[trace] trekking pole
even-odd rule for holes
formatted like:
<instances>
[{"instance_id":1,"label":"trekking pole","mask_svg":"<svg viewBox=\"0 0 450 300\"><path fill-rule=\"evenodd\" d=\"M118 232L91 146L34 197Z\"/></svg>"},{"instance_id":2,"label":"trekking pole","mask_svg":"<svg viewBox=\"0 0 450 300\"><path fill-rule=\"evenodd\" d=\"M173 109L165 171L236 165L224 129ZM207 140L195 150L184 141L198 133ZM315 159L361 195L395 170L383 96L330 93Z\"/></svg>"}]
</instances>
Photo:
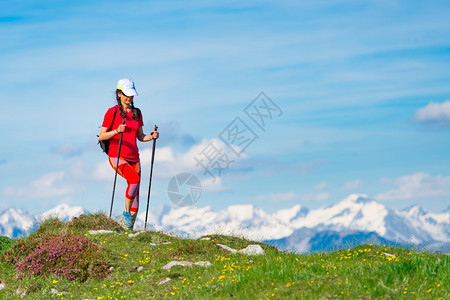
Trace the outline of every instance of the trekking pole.
<instances>
[{"instance_id":1,"label":"trekking pole","mask_svg":"<svg viewBox=\"0 0 450 300\"><path fill-rule=\"evenodd\" d=\"M156 139L153 139L152 153L151 164L150 172L149 187L147 201L147 205L145 221L144 230L146 230L148 214L149 205L150 197L151 185L153 168L154 160L155 153ZM154 131L157 131L158 129L159 128L155 125Z\"/></svg>"},{"instance_id":2,"label":"trekking pole","mask_svg":"<svg viewBox=\"0 0 450 300\"><path fill-rule=\"evenodd\" d=\"M123 132L121 132L120 135L118 150L117 158L116 169L114 180L112 195L111 205L110 209L110 213L109 217L111 218L112 215L113 205L115 190L117 175L118 171L120 154L121 150L121 146L122 142ZM124 119L123 118L122 125L124 125L126 120Z\"/></svg>"}]
</instances>

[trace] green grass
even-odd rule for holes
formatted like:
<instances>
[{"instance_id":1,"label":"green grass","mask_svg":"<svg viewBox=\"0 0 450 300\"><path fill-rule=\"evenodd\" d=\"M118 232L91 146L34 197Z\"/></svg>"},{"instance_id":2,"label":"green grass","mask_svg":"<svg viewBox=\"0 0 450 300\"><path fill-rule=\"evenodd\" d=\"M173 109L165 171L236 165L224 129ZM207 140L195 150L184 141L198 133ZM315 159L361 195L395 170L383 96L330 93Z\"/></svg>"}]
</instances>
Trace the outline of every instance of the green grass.
<instances>
[{"instance_id":1,"label":"green grass","mask_svg":"<svg viewBox=\"0 0 450 300\"><path fill-rule=\"evenodd\" d=\"M0 237L0 254L1 254L8 249L9 249L14 242L13 240L8 238L9 237L1 236Z\"/></svg>"},{"instance_id":2,"label":"green grass","mask_svg":"<svg viewBox=\"0 0 450 300\"><path fill-rule=\"evenodd\" d=\"M16 294L17 290L26 291L25 299L253 299L448 299L449 281L449 256L398 248L373 245L364 245L341 251L303 255L280 251L272 246L261 244L267 254L256 256L232 254L216 245L220 243L236 249L242 249L248 245L257 243L234 237L215 235L209 236L210 240L188 240L158 232L148 231L132 237L104 215L98 214L83 217L68 223L62 223L52 218L42 223L40 228L34 235L18 240L0 239L0 279L7 287L0 291L0 299L22 299ZM104 260L113 271L104 279L90 278L86 281L68 280L53 274L35 276L17 273L13 264L7 262L3 257L12 251L16 243L25 244L39 236L71 233L84 235L102 250ZM168 272L161 268L171 261L209 261L213 265L209 267L194 266L190 267L175 266ZM92 229L106 229L116 231L112 234L92 235L87 232ZM166 278L171 278L170 282L160 285L156 284ZM144 267L140 273L135 269L140 266Z\"/></svg>"}]
</instances>

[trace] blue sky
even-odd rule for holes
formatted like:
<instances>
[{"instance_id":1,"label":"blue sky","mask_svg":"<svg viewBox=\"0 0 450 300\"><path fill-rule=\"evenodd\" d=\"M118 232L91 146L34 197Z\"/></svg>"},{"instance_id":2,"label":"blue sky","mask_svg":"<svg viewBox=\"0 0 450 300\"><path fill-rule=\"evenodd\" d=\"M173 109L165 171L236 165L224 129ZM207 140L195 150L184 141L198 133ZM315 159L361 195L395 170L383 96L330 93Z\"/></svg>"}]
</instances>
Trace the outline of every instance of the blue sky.
<instances>
[{"instance_id":1,"label":"blue sky","mask_svg":"<svg viewBox=\"0 0 450 300\"><path fill-rule=\"evenodd\" d=\"M143 111L145 132L149 133L156 123L160 129L152 186L151 207L170 203L167 192L169 179L182 172L192 173L201 180L203 192L196 206L209 205L218 210L234 204L253 204L270 212L298 204L313 208L333 204L353 193L364 193L392 208L402 208L416 204L436 213L446 209L450 202L450 36L450 5L445 1L314 1L307 3L295 1L274 2L270 1L126 1L21 1L4 4L0 13L0 84L3 94L0 101L5 112L0 120L2 139L0 146L0 209L18 207L37 214L64 202L91 210L109 210L114 173L95 141L106 109L114 105L114 91L118 79L128 77L135 81L138 93L134 104ZM238 116L257 137L238 158L218 137ZM195 162L211 141L233 162L213 182ZM263 91L282 112L266 120L265 132L248 118L244 110ZM145 208L148 187L151 143L140 144L142 164L141 211ZM123 208L124 181L119 179L116 193L115 214Z\"/></svg>"}]
</instances>

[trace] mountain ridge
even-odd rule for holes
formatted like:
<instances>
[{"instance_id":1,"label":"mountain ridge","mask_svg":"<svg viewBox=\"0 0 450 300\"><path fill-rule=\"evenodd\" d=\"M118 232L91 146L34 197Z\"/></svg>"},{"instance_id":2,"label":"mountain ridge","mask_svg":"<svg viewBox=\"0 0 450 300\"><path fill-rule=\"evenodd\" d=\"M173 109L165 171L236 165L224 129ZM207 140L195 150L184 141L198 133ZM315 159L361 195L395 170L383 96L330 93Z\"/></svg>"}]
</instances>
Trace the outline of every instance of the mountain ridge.
<instances>
[{"instance_id":1,"label":"mountain ridge","mask_svg":"<svg viewBox=\"0 0 450 300\"><path fill-rule=\"evenodd\" d=\"M427 247L432 244L434 248L443 249L450 248L450 212L436 213L429 212L416 205L398 210L393 210L363 194L352 194L336 204L312 210L306 208L299 204L287 209L283 209L270 213L251 204L233 205L221 211L214 211L211 206L199 207L175 207L164 205L149 211L148 228L159 231L168 232L186 238L196 238L209 234L221 234L247 238L252 240L277 243L284 250L307 252L343 247L350 240L363 242L377 241L383 243L388 242L400 245ZM15 237L29 234L41 220L53 215L64 221L88 212L80 207L71 207L65 204L61 204L37 217L23 211L11 208L0 213L0 234ZM140 229L144 227L145 211L138 215L135 228ZM320 239L329 241L323 244Z\"/></svg>"}]
</instances>

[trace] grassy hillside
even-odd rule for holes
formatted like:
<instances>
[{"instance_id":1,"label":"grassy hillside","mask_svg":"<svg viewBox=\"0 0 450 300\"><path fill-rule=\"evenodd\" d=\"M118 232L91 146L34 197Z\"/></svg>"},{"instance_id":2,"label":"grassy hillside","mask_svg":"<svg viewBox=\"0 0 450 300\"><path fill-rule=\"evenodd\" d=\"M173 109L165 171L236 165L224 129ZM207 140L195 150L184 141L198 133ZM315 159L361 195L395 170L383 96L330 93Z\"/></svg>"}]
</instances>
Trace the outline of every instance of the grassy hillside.
<instances>
[{"instance_id":1,"label":"grassy hillside","mask_svg":"<svg viewBox=\"0 0 450 300\"><path fill-rule=\"evenodd\" d=\"M0 238L0 299L194 299L391 299L395 298L414 299L448 299L450 256L375 245L364 245L341 251L303 255L280 251L273 247L239 238L215 235L209 236L205 239L188 240L154 231L141 232L137 235L126 233L112 220L101 214L82 216L65 224L55 219L46 220L35 233L28 237L13 241L4 237ZM240 250L251 244L259 244L266 254L258 255L234 254L216 244L221 244ZM167 270L162 268L171 261L200 262L210 262L211 265L174 266ZM111 230L115 233L101 234L92 234L88 231L97 229Z\"/></svg>"}]
</instances>

